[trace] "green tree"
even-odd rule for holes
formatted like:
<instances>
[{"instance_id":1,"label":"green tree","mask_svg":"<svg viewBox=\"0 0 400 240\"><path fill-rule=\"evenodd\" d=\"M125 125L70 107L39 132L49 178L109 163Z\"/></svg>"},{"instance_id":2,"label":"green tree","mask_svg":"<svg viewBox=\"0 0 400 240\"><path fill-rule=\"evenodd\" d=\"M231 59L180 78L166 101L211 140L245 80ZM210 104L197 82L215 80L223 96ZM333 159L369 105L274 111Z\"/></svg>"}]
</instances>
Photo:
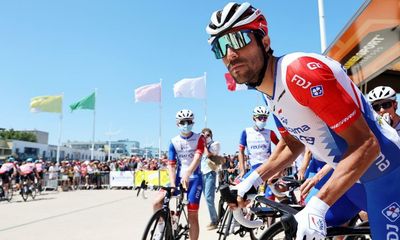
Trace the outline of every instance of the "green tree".
<instances>
[{"instance_id":1,"label":"green tree","mask_svg":"<svg viewBox=\"0 0 400 240\"><path fill-rule=\"evenodd\" d=\"M4 130L0 131L0 138L4 139L5 140L18 140L32 142L37 142L37 138L35 134L29 132L19 131L15 131L14 129L10 129L8 130Z\"/></svg>"}]
</instances>

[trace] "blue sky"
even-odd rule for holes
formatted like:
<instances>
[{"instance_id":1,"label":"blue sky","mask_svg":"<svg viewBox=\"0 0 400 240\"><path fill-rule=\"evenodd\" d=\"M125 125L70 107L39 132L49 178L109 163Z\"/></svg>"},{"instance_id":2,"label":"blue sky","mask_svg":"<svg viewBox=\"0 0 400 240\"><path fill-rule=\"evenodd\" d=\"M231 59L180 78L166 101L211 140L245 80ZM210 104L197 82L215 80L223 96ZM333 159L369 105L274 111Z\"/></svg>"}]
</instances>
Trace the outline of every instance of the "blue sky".
<instances>
[{"instance_id":1,"label":"blue sky","mask_svg":"<svg viewBox=\"0 0 400 240\"><path fill-rule=\"evenodd\" d=\"M63 143L68 140L91 141L93 113L87 110L69 112L68 105L90 94L97 88L96 129L96 140L107 140L106 131L120 131L112 140L129 138L140 141L142 146L158 146L159 132L159 105L155 103L134 103L134 89L163 79L162 114L162 148L166 150L170 138L179 133L175 123L175 113L184 107L194 110L196 121L194 131L200 131L204 126L204 100L173 97L173 84L180 79L200 76L207 72L207 125L214 131L214 139L221 142L223 152L232 153L236 151L241 131L252 124L251 113L255 106L262 104L260 94L255 91L228 92L224 77L226 70L222 63L214 58L207 41L205 29L212 12L223 7L228 1L205 0L199 1L140 1L118 0L114 1L96 0L74 0L62 1L38 0L34 1L1 1L0 6L0 79L1 84L0 105L1 110L0 127L22 130L35 129L49 132L49 142L55 145L58 141L59 123L59 114L42 113L36 114L29 112L29 101L34 96L64 94ZM267 18L272 47L278 56L295 51L320 52L320 43L317 1L305 0L298 1L288 0L251 1L253 6L261 9ZM363 0L337 0L325 2L326 31L327 45L331 43L362 4Z\"/></svg>"}]
</instances>

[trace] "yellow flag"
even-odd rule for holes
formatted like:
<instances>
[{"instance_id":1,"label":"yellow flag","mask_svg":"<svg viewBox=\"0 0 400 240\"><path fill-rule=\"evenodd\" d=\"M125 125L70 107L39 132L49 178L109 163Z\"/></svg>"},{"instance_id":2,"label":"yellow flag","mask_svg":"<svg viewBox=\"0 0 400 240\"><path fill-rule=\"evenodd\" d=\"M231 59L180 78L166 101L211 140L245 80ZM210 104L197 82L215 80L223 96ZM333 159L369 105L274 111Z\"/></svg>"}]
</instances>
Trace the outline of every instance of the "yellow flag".
<instances>
[{"instance_id":1,"label":"yellow flag","mask_svg":"<svg viewBox=\"0 0 400 240\"><path fill-rule=\"evenodd\" d=\"M30 108L31 112L48 112L61 113L62 111L62 95L58 96L40 96L32 98L30 104Z\"/></svg>"}]
</instances>

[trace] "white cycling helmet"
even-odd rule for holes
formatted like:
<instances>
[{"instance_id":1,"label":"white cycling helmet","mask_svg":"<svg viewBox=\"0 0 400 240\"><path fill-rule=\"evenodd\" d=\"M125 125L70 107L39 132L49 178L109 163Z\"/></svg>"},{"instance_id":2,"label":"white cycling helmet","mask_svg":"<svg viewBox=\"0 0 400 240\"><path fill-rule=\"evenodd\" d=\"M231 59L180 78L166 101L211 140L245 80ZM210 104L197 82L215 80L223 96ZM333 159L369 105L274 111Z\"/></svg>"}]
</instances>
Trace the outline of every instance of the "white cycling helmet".
<instances>
[{"instance_id":1,"label":"white cycling helmet","mask_svg":"<svg viewBox=\"0 0 400 240\"><path fill-rule=\"evenodd\" d=\"M375 88L368 93L368 101L371 103L380 100L390 99L391 100L396 100L396 93L391 87L385 86L379 86Z\"/></svg>"},{"instance_id":2,"label":"white cycling helmet","mask_svg":"<svg viewBox=\"0 0 400 240\"><path fill-rule=\"evenodd\" d=\"M264 36L268 34L267 22L265 18L262 14L260 10L253 7L247 2L241 4L230 2L221 10L216 11L212 14L209 25L206 28L207 33L210 34L209 43L211 44L217 36L221 35L227 31L234 28L238 30L260 30Z\"/></svg>"},{"instance_id":3,"label":"white cycling helmet","mask_svg":"<svg viewBox=\"0 0 400 240\"><path fill-rule=\"evenodd\" d=\"M193 120L194 119L194 115L192 111L187 109L183 109L179 111L176 114L176 121L178 122L185 119Z\"/></svg>"},{"instance_id":4,"label":"white cycling helmet","mask_svg":"<svg viewBox=\"0 0 400 240\"><path fill-rule=\"evenodd\" d=\"M269 114L269 113L268 109L264 106L258 106L254 108L253 112L253 116L268 116Z\"/></svg>"}]
</instances>

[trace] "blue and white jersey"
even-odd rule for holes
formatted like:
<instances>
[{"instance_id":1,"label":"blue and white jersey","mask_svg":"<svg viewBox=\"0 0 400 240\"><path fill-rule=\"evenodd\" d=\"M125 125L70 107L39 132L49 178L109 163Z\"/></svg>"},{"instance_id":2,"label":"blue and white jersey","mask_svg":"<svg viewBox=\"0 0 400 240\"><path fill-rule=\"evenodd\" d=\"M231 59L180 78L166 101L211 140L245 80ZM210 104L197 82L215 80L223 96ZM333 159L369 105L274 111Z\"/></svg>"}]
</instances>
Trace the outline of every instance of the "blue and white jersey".
<instances>
[{"instance_id":1,"label":"blue and white jersey","mask_svg":"<svg viewBox=\"0 0 400 240\"><path fill-rule=\"evenodd\" d=\"M245 129L242 133L240 141L240 148L247 148L247 154L249 157L249 162L251 166L253 166L265 162L269 157L271 153L271 136L272 131L268 129L256 130L253 126Z\"/></svg>"},{"instance_id":2,"label":"blue and white jersey","mask_svg":"<svg viewBox=\"0 0 400 240\"><path fill-rule=\"evenodd\" d=\"M201 155L204 151L204 139L201 135L196 133L192 133L189 137L184 137L179 135L171 139L171 143L169 149L169 164L177 164L177 176L182 177L184 172L185 173L192 162L196 152ZM200 167L197 168L190 178L201 177Z\"/></svg>"}]
</instances>

